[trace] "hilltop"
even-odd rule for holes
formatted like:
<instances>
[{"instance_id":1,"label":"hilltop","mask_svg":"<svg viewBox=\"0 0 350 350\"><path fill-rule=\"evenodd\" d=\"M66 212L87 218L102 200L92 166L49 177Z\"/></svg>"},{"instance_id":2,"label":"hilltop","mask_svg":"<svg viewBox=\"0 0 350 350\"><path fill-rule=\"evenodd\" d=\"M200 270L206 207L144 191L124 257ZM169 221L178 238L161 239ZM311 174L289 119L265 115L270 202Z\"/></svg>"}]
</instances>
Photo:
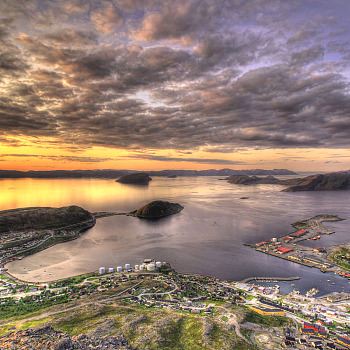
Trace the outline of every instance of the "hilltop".
<instances>
[{"instance_id":1,"label":"hilltop","mask_svg":"<svg viewBox=\"0 0 350 350\"><path fill-rule=\"evenodd\" d=\"M44 230L57 229L72 225L78 225L87 222L94 223L94 216L89 212L80 207L72 205L70 206L58 208L48 207L42 207L24 208L8 210L0 212L0 233L15 232L26 230Z\"/></svg>"}]
</instances>

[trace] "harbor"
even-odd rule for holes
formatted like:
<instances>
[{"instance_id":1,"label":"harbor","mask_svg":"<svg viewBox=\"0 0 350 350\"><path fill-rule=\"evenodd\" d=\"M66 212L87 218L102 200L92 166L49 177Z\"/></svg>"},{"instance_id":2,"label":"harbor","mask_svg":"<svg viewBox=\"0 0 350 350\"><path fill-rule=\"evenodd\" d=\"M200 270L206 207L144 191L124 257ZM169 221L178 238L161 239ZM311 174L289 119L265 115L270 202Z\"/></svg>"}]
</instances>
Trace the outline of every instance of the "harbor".
<instances>
[{"instance_id":1,"label":"harbor","mask_svg":"<svg viewBox=\"0 0 350 350\"><path fill-rule=\"evenodd\" d=\"M253 244L248 244L257 251L309 267L313 267L317 268L322 272L334 272L344 277L348 277L348 274L344 272L341 268L333 263L328 257L339 248L338 246L310 248L301 243L310 240L316 240L320 239L321 235L329 235L335 232L327 228L321 223L326 222L334 222L344 220L336 216L324 214L322 215L318 215L310 219L294 223L292 226L298 230L278 238L273 238L268 241L263 241Z\"/></svg>"}]
</instances>

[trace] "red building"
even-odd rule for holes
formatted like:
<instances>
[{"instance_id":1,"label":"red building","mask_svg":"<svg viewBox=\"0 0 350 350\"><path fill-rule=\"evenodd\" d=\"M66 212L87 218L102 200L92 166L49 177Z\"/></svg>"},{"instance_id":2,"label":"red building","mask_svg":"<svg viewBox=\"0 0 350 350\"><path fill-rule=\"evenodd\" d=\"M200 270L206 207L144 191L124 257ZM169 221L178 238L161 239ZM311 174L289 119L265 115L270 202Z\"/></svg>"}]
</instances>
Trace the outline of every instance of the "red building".
<instances>
[{"instance_id":1,"label":"red building","mask_svg":"<svg viewBox=\"0 0 350 350\"><path fill-rule=\"evenodd\" d=\"M318 324L314 324L306 322L305 321L302 329L301 327L301 332L304 334L317 334L325 338L327 337L327 333L326 328Z\"/></svg>"},{"instance_id":2,"label":"red building","mask_svg":"<svg viewBox=\"0 0 350 350\"><path fill-rule=\"evenodd\" d=\"M283 254L293 251L293 249L282 246L277 248L278 253Z\"/></svg>"},{"instance_id":3,"label":"red building","mask_svg":"<svg viewBox=\"0 0 350 350\"><path fill-rule=\"evenodd\" d=\"M264 242L260 242L256 244L256 246L260 246L264 245L269 244L272 242L270 241L262 241Z\"/></svg>"},{"instance_id":4,"label":"red building","mask_svg":"<svg viewBox=\"0 0 350 350\"><path fill-rule=\"evenodd\" d=\"M304 230L300 230L294 233L294 235L298 237L302 236L309 231L302 229Z\"/></svg>"}]
</instances>

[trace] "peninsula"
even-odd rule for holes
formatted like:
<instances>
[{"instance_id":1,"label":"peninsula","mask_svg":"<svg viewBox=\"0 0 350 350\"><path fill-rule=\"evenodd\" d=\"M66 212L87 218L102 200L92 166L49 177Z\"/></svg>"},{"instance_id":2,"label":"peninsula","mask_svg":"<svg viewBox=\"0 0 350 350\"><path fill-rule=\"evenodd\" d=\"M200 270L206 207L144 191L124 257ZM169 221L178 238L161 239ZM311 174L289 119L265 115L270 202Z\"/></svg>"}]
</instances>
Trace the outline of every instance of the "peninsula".
<instances>
[{"instance_id":1,"label":"peninsula","mask_svg":"<svg viewBox=\"0 0 350 350\"><path fill-rule=\"evenodd\" d=\"M350 172L333 172L335 173L324 174L320 174L314 175L299 179L295 179L296 183L292 184L292 186L287 188L282 191L286 192L307 191L323 191L346 190L350 190Z\"/></svg>"},{"instance_id":2,"label":"peninsula","mask_svg":"<svg viewBox=\"0 0 350 350\"><path fill-rule=\"evenodd\" d=\"M303 245L302 242L308 240L316 240L320 239L320 235L328 235L335 232L323 226L322 222L332 222L345 220L334 215L322 214L306 220L296 222L292 225L296 231L277 238L252 244L247 244L260 252L310 267L315 267L319 269L323 272L333 272L345 277L350 278L350 274L347 274L350 264L345 266L343 263L339 263L340 259L338 261L334 258L335 252L343 251L347 252L350 248L350 244L331 246L326 248L322 247L312 248Z\"/></svg>"},{"instance_id":3,"label":"peninsula","mask_svg":"<svg viewBox=\"0 0 350 350\"><path fill-rule=\"evenodd\" d=\"M257 185L258 184L273 184L289 186L281 191L285 192L308 191L347 190L350 190L350 172L335 172L333 173L312 175L308 177L287 179L280 180L271 175L264 177L241 175L232 175L225 178L230 184Z\"/></svg>"},{"instance_id":4,"label":"peninsula","mask_svg":"<svg viewBox=\"0 0 350 350\"><path fill-rule=\"evenodd\" d=\"M0 264L4 264L10 260L19 259L45 249L55 244L71 240L79 237L80 233L94 226L96 222L96 216L80 207L74 205L60 208L44 207L34 207L6 210L0 212Z\"/></svg>"}]
</instances>

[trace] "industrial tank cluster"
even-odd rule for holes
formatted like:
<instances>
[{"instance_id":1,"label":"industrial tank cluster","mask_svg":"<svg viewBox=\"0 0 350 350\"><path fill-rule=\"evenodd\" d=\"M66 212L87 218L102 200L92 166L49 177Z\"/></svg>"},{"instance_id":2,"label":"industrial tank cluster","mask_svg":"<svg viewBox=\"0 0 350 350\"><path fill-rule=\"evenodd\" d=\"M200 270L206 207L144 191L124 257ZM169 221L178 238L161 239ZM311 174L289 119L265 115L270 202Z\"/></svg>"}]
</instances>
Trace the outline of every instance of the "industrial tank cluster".
<instances>
[{"instance_id":1,"label":"industrial tank cluster","mask_svg":"<svg viewBox=\"0 0 350 350\"><path fill-rule=\"evenodd\" d=\"M117 272L121 272L126 271L124 272L137 271L155 271L155 270L160 268L167 263L164 262L156 261L152 259L144 259L143 263L139 265L135 265L133 269L130 264L126 263L124 267L124 268L121 266L117 266L116 271ZM99 273L101 274L105 274L106 272L106 268L104 267L100 267L99 269ZM112 273L114 272L114 268L108 268L108 273Z\"/></svg>"}]
</instances>

